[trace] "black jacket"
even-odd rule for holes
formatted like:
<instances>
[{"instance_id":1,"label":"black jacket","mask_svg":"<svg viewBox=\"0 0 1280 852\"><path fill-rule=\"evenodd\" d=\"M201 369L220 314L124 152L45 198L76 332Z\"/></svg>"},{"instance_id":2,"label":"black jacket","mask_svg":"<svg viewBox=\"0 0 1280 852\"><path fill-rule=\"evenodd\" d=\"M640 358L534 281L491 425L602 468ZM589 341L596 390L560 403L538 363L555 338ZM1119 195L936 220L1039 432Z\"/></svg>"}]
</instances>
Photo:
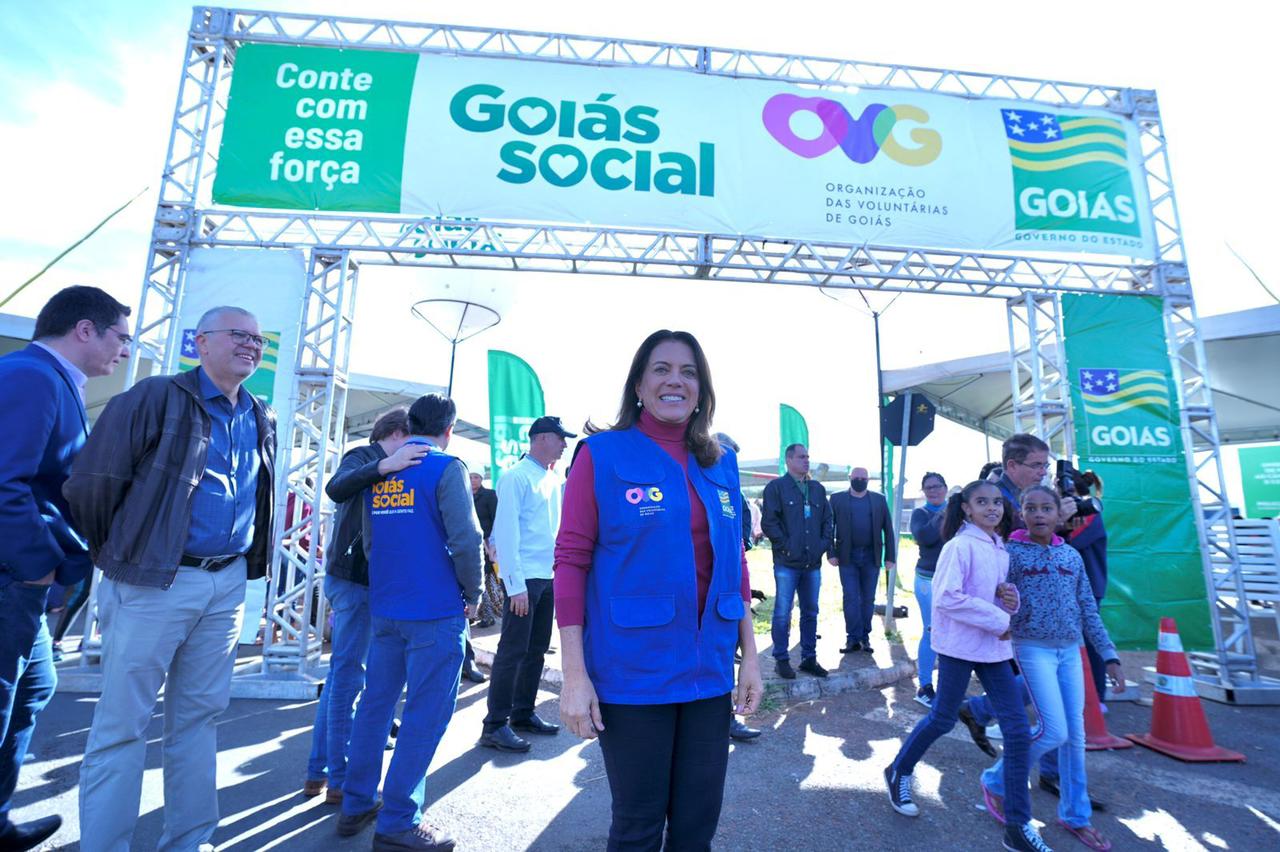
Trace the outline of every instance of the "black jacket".
<instances>
[{"instance_id":1,"label":"black jacket","mask_svg":"<svg viewBox=\"0 0 1280 852\"><path fill-rule=\"evenodd\" d=\"M473 493L473 500L476 512L484 538L487 542L491 536L496 515L497 503L496 491L482 486L479 490Z\"/></svg>"},{"instance_id":2,"label":"black jacket","mask_svg":"<svg viewBox=\"0 0 1280 852\"><path fill-rule=\"evenodd\" d=\"M866 499L871 501L872 556L874 565L879 566L882 560L896 561L896 539L886 498L880 493L868 491L864 498L856 498L847 490L831 496L831 505L834 518L835 534L830 553L838 558L841 565L852 564L852 499Z\"/></svg>"},{"instance_id":3,"label":"black jacket","mask_svg":"<svg viewBox=\"0 0 1280 852\"><path fill-rule=\"evenodd\" d=\"M325 485L325 493L338 505L334 526L334 539L329 551L329 559L326 571L328 575L365 586L369 585L368 563L363 546L362 535L365 507L364 493L371 485L385 478L377 470L379 462L388 456L377 443L354 448L344 455L335 474Z\"/></svg>"},{"instance_id":4,"label":"black jacket","mask_svg":"<svg viewBox=\"0 0 1280 852\"><path fill-rule=\"evenodd\" d=\"M763 495L762 530L771 540L775 564L798 569L815 569L820 567L823 556L832 544L832 512L822 485L812 480L806 480L807 498L810 508L810 516L806 518L804 512L805 494L788 473L766 484Z\"/></svg>"}]
</instances>

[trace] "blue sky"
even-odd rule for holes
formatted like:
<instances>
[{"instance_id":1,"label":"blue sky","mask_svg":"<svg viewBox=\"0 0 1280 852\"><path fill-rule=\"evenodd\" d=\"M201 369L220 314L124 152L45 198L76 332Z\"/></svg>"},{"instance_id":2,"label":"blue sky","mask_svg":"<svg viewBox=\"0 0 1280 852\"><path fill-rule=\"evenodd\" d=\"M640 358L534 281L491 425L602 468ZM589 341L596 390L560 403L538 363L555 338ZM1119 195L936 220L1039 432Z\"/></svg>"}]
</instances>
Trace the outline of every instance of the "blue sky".
<instances>
[{"instance_id":1,"label":"blue sky","mask_svg":"<svg viewBox=\"0 0 1280 852\"><path fill-rule=\"evenodd\" d=\"M1274 28L1261 20L1252 3L1218 2L1208 16L1202 4L1085 2L1067 4L987 3L857 4L796 0L764 13L738 3L661 0L643 4L488 2L468 6L438 2L331 3L268 2L276 8L701 43L1158 88L1171 149L1192 274L1202 315L1271 303L1227 248L1228 241L1278 290L1280 254L1273 250L1273 209L1280 178L1271 146L1280 136L1280 112L1270 109ZM67 283L96 282L130 303L137 301L158 174L163 160L191 6L175 2L24 2L0 5L6 49L0 53L0 154L8 202L0 212L0 291L7 293L112 209L149 184L150 193L4 310L31 315L50 294ZM750 457L775 453L776 404L796 404L809 418L817 457L839 462L874 455L874 377L870 322L863 314L810 291L740 285L660 283L638 288L633 281L494 274L450 282L486 293L504 309L504 324L460 350L458 374L461 388L483 386L485 348L506 348L526 356L541 373L550 407L572 421L609 419L632 343L659 324L699 331L717 348L724 428L736 435ZM1006 347L1002 305L905 296L885 317L885 366L899 367ZM423 339L409 358L380 352L381 328L358 319L353 369L443 383L448 350ZM442 288L439 277L413 273L362 291L363 315L395 317L392 325L412 330L407 305ZM955 429L919 450L920 471L981 452L981 443ZM813 338L833 354L829 364L799 369L770 354L767 340ZM619 319L622 329L564 331L574 317ZM470 420L488 420L483 392L459 395ZM951 477L967 477L968 463Z\"/></svg>"}]
</instances>

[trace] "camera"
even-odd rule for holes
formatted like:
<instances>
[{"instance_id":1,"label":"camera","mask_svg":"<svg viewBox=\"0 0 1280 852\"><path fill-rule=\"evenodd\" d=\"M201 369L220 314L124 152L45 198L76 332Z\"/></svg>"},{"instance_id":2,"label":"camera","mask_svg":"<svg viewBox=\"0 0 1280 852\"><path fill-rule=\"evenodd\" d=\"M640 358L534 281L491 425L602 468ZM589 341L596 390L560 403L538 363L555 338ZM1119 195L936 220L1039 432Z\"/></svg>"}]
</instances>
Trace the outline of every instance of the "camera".
<instances>
[{"instance_id":1,"label":"camera","mask_svg":"<svg viewBox=\"0 0 1280 852\"><path fill-rule=\"evenodd\" d=\"M1081 517L1097 514L1099 510L1092 497L1088 495L1089 487L1085 481L1081 472L1064 459L1058 459L1056 466L1055 485L1060 496L1075 498L1077 506L1077 515Z\"/></svg>"}]
</instances>

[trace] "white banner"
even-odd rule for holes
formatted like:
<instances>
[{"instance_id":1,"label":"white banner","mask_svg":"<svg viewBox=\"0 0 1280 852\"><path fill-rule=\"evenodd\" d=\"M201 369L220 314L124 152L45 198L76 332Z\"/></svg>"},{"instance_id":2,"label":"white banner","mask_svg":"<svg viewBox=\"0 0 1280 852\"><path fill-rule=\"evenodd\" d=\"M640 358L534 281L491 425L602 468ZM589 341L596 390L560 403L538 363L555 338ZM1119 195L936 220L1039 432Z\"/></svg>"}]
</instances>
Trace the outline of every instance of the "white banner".
<instances>
[{"instance_id":1,"label":"white banner","mask_svg":"<svg viewBox=\"0 0 1280 852\"><path fill-rule=\"evenodd\" d=\"M238 53L214 196L220 204L560 222L950 249L1155 256L1136 124L1114 113L894 90L822 91L790 85L654 68L602 68L564 63L249 44Z\"/></svg>"}]
</instances>

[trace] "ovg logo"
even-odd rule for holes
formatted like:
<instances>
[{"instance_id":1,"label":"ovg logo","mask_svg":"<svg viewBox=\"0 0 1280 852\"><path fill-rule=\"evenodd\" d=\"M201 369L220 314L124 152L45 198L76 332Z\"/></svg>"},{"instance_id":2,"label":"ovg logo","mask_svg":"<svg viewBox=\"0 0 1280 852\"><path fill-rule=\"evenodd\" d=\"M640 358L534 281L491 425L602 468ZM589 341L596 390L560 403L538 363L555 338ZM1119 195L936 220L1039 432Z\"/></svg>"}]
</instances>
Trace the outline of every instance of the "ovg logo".
<instances>
[{"instance_id":1,"label":"ovg logo","mask_svg":"<svg viewBox=\"0 0 1280 852\"><path fill-rule=\"evenodd\" d=\"M665 497L659 488L653 487L646 489L636 487L626 490L625 495L627 502L633 505L639 505L643 503L660 503Z\"/></svg>"},{"instance_id":2,"label":"ovg logo","mask_svg":"<svg viewBox=\"0 0 1280 852\"><path fill-rule=\"evenodd\" d=\"M1172 448L1172 437L1169 426L1172 410L1168 381L1165 373L1155 370L1104 368L1092 368L1079 370L1079 386L1091 443L1097 448Z\"/></svg>"},{"instance_id":3,"label":"ovg logo","mask_svg":"<svg viewBox=\"0 0 1280 852\"><path fill-rule=\"evenodd\" d=\"M922 125L929 121L929 114L917 106L869 104L856 120L841 102L822 97L804 97L787 93L772 96L765 104L762 113L763 126L774 139L791 152L808 159L819 157L837 148L853 163L868 164L882 151L897 163L909 166L924 166L936 160L942 150L942 138L938 131L919 126L913 128L909 135L916 147L903 147L893 135L894 128L903 122ZM822 132L812 138L802 138L792 127L793 115L806 112L813 114L821 122Z\"/></svg>"},{"instance_id":4,"label":"ovg logo","mask_svg":"<svg viewBox=\"0 0 1280 852\"><path fill-rule=\"evenodd\" d=\"M1136 238L1141 237L1128 161L1127 137L1123 124L1114 118L1065 116L1021 110L1006 110L1001 112L1012 165L1017 230L1090 232Z\"/></svg>"},{"instance_id":5,"label":"ovg logo","mask_svg":"<svg viewBox=\"0 0 1280 852\"><path fill-rule=\"evenodd\" d=\"M634 487L627 489L624 493L624 497L627 503L636 507L639 517L644 518L662 514L666 511L662 503L664 499L664 494L657 486L645 488L641 487Z\"/></svg>"}]
</instances>

